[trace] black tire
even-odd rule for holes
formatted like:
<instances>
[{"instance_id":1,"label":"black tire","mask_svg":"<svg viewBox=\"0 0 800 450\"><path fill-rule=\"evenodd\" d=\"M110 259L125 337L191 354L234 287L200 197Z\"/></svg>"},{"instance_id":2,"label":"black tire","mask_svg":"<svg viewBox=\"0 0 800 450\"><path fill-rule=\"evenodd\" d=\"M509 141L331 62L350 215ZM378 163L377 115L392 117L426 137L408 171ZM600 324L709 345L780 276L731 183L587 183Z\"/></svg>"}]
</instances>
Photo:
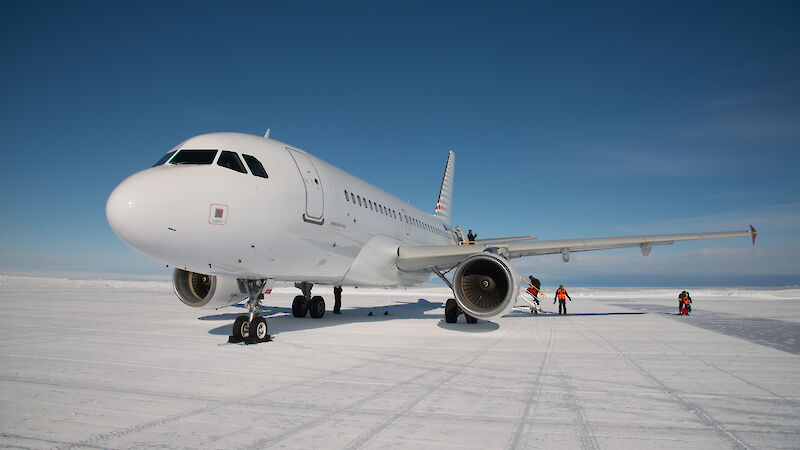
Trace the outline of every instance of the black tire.
<instances>
[{"instance_id":1,"label":"black tire","mask_svg":"<svg viewBox=\"0 0 800 450\"><path fill-rule=\"evenodd\" d=\"M446 323L456 323L458 318L459 310L458 304L455 299L447 299L445 306L445 319Z\"/></svg>"},{"instance_id":2,"label":"black tire","mask_svg":"<svg viewBox=\"0 0 800 450\"><path fill-rule=\"evenodd\" d=\"M322 318L325 313L325 307L326 307L324 299L320 296L315 296L310 300L309 305L309 313L312 318Z\"/></svg>"},{"instance_id":3,"label":"black tire","mask_svg":"<svg viewBox=\"0 0 800 450\"><path fill-rule=\"evenodd\" d=\"M478 319L469 315L465 313L464 315L467 323L472 324L476 324L478 321Z\"/></svg>"},{"instance_id":4,"label":"black tire","mask_svg":"<svg viewBox=\"0 0 800 450\"><path fill-rule=\"evenodd\" d=\"M300 318L305 317L308 311L308 304L305 297L303 295L299 295L294 298L292 305L292 313L294 317Z\"/></svg>"},{"instance_id":5,"label":"black tire","mask_svg":"<svg viewBox=\"0 0 800 450\"><path fill-rule=\"evenodd\" d=\"M238 341L242 341L246 340L249 336L249 332L250 326L247 316L240 316L236 318L233 327L233 333L234 339Z\"/></svg>"},{"instance_id":6,"label":"black tire","mask_svg":"<svg viewBox=\"0 0 800 450\"><path fill-rule=\"evenodd\" d=\"M250 324L249 326L250 334L249 338L249 342L254 343L266 342L269 336L268 333L267 322L264 318L260 316L256 316Z\"/></svg>"}]
</instances>

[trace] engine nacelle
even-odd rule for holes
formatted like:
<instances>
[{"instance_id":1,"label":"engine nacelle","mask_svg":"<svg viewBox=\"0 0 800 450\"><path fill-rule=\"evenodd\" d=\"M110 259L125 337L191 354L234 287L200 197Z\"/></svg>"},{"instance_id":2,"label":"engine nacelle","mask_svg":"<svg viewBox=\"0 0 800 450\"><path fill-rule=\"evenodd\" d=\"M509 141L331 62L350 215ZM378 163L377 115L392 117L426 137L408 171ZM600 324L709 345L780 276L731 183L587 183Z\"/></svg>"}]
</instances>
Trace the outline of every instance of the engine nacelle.
<instances>
[{"instance_id":1,"label":"engine nacelle","mask_svg":"<svg viewBox=\"0 0 800 450\"><path fill-rule=\"evenodd\" d=\"M485 319L500 316L506 313L512 308L517 295L516 276L513 268L505 258L496 254L488 252L483 252L468 257L458 266L453 277L453 288L457 303L463 311L473 317Z\"/></svg>"},{"instance_id":2,"label":"engine nacelle","mask_svg":"<svg viewBox=\"0 0 800 450\"><path fill-rule=\"evenodd\" d=\"M246 299L248 294L245 286L233 278L220 277L191 272L176 268L173 273L173 288L179 299L187 306L198 308L219 308L236 304Z\"/></svg>"}]
</instances>

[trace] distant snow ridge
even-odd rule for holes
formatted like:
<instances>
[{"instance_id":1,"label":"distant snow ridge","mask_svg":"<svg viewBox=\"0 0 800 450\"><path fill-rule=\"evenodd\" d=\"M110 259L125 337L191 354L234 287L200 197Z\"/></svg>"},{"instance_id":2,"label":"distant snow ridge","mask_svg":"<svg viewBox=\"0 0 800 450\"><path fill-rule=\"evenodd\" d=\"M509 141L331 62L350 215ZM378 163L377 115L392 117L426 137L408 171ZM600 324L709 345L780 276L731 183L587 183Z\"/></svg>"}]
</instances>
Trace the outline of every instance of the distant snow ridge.
<instances>
[{"instance_id":1,"label":"distant snow ridge","mask_svg":"<svg viewBox=\"0 0 800 450\"><path fill-rule=\"evenodd\" d=\"M166 290L168 291L172 289L171 282L164 280L121 280L99 279L77 279L46 277L20 276L0 275L0 288L10 288L49 289L98 289L96 288L115 289L152 290L157 291Z\"/></svg>"},{"instance_id":2,"label":"distant snow ridge","mask_svg":"<svg viewBox=\"0 0 800 450\"><path fill-rule=\"evenodd\" d=\"M682 290L687 290L693 298L706 297L723 297L780 300L794 300L800 298L800 289L796 288L768 287L712 287L690 288L612 288L605 287L601 288L573 288L568 290L571 296L605 299L638 298L676 298Z\"/></svg>"},{"instance_id":3,"label":"distant snow ridge","mask_svg":"<svg viewBox=\"0 0 800 450\"><path fill-rule=\"evenodd\" d=\"M76 279L49 276L45 277L8 275L0 275L0 289L121 289L171 292L173 286L169 279L123 279L83 278ZM686 288L694 298L713 297L745 298L771 300L793 300L800 299L800 288L794 287L704 287L700 288ZM682 288L636 288L624 287L620 288L606 287L597 288L587 287L566 288L572 297L579 297L602 299L652 298L663 299L676 299ZM346 287L347 295L381 295L387 292L401 293L405 295L443 299L453 296L447 287L431 286L416 286L407 288L362 288ZM273 293L292 294L299 291L290 284L281 282L276 284ZM542 286L545 297L552 297L556 287ZM322 291L330 286L319 286Z\"/></svg>"}]
</instances>

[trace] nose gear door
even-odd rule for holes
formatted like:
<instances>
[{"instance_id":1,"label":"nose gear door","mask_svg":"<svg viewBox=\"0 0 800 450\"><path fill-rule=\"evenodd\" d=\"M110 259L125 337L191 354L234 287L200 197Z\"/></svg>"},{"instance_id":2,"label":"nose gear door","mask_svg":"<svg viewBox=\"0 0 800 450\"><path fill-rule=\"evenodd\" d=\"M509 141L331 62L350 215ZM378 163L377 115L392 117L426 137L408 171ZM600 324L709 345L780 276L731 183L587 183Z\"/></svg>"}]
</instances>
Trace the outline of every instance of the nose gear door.
<instances>
[{"instance_id":1,"label":"nose gear door","mask_svg":"<svg viewBox=\"0 0 800 450\"><path fill-rule=\"evenodd\" d=\"M287 148L297 167L304 184L306 195L306 205L303 220L309 222L321 225L324 221L323 217L324 207L324 199L322 186L322 182L316 169L306 154L290 148Z\"/></svg>"}]
</instances>

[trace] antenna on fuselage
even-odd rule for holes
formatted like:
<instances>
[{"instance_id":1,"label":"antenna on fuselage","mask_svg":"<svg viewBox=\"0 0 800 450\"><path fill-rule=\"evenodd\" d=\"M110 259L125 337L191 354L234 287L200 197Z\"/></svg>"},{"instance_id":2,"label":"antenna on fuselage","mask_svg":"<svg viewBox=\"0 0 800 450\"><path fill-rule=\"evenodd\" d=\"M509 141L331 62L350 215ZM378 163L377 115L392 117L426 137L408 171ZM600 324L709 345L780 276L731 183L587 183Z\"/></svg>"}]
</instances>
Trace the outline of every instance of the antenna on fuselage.
<instances>
[{"instance_id":1,"label":"antenna on fuselage","mask_svg":"<svg viewBox=\"0 0 800 450\"><path fill-rule=\"evenodd\" d=\"M269 139L270 131L272 131L268 128L265 133L264 138Z\"/></svg>"}]
</instances>

